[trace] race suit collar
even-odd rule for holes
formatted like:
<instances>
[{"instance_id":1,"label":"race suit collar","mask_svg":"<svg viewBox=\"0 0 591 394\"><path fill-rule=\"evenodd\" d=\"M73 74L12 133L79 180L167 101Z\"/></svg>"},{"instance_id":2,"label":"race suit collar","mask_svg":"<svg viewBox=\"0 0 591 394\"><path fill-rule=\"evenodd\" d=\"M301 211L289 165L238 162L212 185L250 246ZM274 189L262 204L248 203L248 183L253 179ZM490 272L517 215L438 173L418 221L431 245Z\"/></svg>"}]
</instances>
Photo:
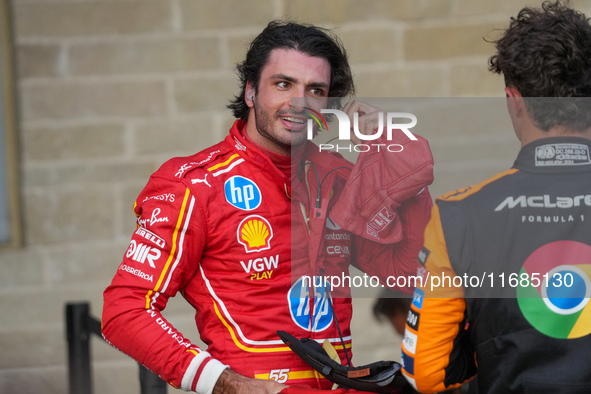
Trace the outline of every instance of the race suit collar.
<instances>
[{"instance_id":1,"label":"race suit collar","mask_svg":"<svg viewBox=\"0 0 591 394\"><path fill-rule=\"evenodd\" d=\"M308 140L303 148L289 158L291 176L288 176L289 172L284 172L274 163L272 158L264 152L259 145L254 143L249 139L245 138L246 121L242 120L236 120L225 140L239 155L264 171L271 173L271 176L276 178L277 182L286 193L288 197L307 203L309 199L308 191L303 181L302 175L309 166L305 164L313 161L316 169L324 168L321 173L335 168L352 167L352 164L346 161L339 155L323 152L319 152L317 146ZM351 172L340 169L334 172L346 180Z\"/></svg>"},{"instance_id":2,"label":"race suit collar","mask_svg":"<svg viewBox=\"0 0 591 394\"><path fill-rule=\"evenodd\" d=\"M289 178L291 174L292 161L292 157L281 154L273 151L258 144L254 141L245 133L244 130L240 130L241 134L245 140L253 146L259 149L263 155L267 156L273 163L285 176Z\"/></svg>"},{"instance_id":3,"label":"race suit collar","mask_svg":"<svg viewBox=\"0 0 591 394\"><path fill-rule=\"evenodd\" d=\"M244 137L246 125L246 121L238 119L234 123L229 134L226 138L226 142L231 146L244 158L265 171L269 171L276 175L281 182L285 183L289 183L289 177L285 175L282 171L278 169L269 156L265 154L261 151L260 147Z\"/></svg>"},{"instance_id":4,"label":"race suit collar","mask_svg":"<svg viewBox=\"0 0 591 394\"><path fill-rule=\"evenodd\" d=\"M536 140L528 144L521 149L515 162L512 168L532 172L556 173L571 172L587 172L591 171L591 140L581 137L550 137Z\"/></svg>"}]
</instances>

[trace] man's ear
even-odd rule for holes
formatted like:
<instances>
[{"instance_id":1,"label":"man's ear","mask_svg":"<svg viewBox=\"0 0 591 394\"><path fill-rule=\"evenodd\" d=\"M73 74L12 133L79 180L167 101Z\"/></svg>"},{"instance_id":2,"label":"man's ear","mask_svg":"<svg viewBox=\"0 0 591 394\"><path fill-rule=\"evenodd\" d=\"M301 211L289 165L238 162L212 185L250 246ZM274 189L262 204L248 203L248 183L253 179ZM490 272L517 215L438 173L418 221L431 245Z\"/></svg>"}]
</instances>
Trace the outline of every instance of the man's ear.
<instances>
[{"instance_id":1,"label":"man's ear","mask_svg":"<svg viewBox=\"0 0 591 394\"><path fill-rule=\"evenodd\" d=\"M520 117L523 113L527 112L527 110L524 99L519 91L513 87L506 87L505 92L508 99L508 104L513 114Z\"/></svg>"},{"instance_id":2,"label":"man's ear","mask_svg":"<svg viewBox=\"0 0 591 394\"><path fill-rule=\"evenodd\" d=\"M254 104L253 102L254 100L255 90L254 86L252 86L250 82L247 82L245 89L245 94L244 98L247 105L247 106L252 108Z\"/></svg>"}]
</instances>

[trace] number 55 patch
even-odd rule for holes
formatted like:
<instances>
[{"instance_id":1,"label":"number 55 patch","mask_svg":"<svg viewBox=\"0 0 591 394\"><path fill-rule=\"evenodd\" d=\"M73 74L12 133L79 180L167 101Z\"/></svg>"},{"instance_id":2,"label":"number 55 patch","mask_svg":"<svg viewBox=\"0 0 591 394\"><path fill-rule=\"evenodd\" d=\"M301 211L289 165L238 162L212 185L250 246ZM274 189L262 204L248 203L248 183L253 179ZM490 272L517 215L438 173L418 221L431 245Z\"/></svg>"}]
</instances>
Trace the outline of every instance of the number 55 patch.
<instances>
[{"instance_id":1,"label":"number 55 patch","mask_svg":"<svg viewBox=\"0 0 591 394\"><path fill-rule=\"evenodd\" d=\"M257 379L273 380L279 383L286 383L289 379L290 383L291 383L297 380L310 379L314 379L318 376L315 371L311 369L291 368L286 369L274 369L270 371L255 371L254 377Z\"/></svg>"}]
</instances>

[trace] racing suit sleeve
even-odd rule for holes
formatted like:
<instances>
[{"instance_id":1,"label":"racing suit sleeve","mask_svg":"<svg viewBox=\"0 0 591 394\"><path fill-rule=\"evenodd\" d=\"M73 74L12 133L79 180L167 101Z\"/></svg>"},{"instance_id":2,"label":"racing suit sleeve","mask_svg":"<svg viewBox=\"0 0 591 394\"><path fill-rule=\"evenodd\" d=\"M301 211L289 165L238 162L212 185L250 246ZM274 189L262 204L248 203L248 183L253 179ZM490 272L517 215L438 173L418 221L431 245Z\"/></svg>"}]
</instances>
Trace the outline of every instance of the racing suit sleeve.
<instances>
[{"instance_id":1,"label":"racing suit sleeve","mask_svg":"<svg viewBox=\"0 0 591 394\"><path fill-rule=\"evenodd\" d=\"M343 228L358 236L383 244L399 242L406 235L401 227L400 206L406 201L422 193L433 181L433 157L427 140L417 135L415 141L398 132L395 141L400 150L395 153L393 152L375 149L360 154L348 178L343 192L331 213L331 218Z\"/></svg>"},{"instance_id":2,"label":"racing suit sleeve","mask_svg":"<svg viewBox=\"0 0 591 394\"><path fill-rule=\"evenodd\" d=\"M408 278L414 276L418 267L417 257L423 243L424 230L429 218L432 202L427 186L433 182L433 157L427 140L419 136L415 136L416 140L412 140L403 133L395 133L396 151L374 149L360 154L351 172L342 194L331 213L331 218L342 227L356 235L353 246L354 252L352 264L369 275L379 277L384 285L411 294L416 284ZM380 142L385 146L388 141L381 138Z\"/></svg>"},{"instance_id":3,"label":"racing suit sleeve","mask_svg":"<svg viewBox=\"0 0 591 394\"><path fill-rule=\"evenodd\" d=\"M403 374L415 389L421 392L430 393L442 391L457 387L472 378L476 372L474 353L466 327L466 307L463 288L453 286L453 279L456 275L451 266L440 217L438 204L433 207L430 221L425 231L425 244L418 259L426 267L418 269L423 278L422 285L416 288L407 318L405 334L402 344L402 356Z\"/></svg>"},{"instance_id":4,"label":"racing suit sleeve","mask_svg":"<svg viewBox=\"0 0 591 394\"><path fill-rule=\"evenodd\" d=\"M206 233L203 214L194 197L182 183L153 175L136 201L134 212L138 218L138 226L132 237L130 244L109 287L105 290L102 320L102 332L105 340L159 375L175 388L202 393L211 393L216 382L226 366L211 357L208 352L195 346L171 325L161 313L170 298L185 286L196 272L206 238Z\"/></svg>"},{"instance_id":5,"label":"racing suit sleeve","mask_svg":"<svg viewBox=\"0 0 591 394\"><path fill-rule=\"evenodd\" d=\"M425 228L429 220L432 202L429 190L425 187L419 194L402 202L395 212L401 225L402 237L400 241L389 244L383 244L358 236L354 238L354 258L352 262L354 266L371 276L377 276L385 286L411 295L414 288L417 284L415 279L417 270L420 266L416 259L423 244Z\"/></svg>"}]
</instances>

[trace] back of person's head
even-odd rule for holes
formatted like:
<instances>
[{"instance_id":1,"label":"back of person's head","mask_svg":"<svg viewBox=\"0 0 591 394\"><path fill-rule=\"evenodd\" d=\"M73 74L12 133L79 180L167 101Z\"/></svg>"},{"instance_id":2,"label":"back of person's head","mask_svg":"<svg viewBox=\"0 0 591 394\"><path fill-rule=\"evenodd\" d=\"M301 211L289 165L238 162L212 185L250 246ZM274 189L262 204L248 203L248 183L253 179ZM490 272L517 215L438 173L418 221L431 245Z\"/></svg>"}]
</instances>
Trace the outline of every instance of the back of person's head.
<instances>
[{"instance_id":1,"label":"back of person's head","mask_svg":"<svg viewBox=\"0 0 591 394\"><path fill-rule=\"evenodd\" d=\"M569 7L566 2L543 2L541 9L528 7L522 9L516 18L512 16L510 26L496 43L497 53L489 59L490 70L496 73L502 73L505 79L506 86L517 89L524 98L538 98L542 97L561 98L574 98L591 97L591 27L585 15ZM541 130L547 131L558 124L580 131L591 127L590 99L568 99L562 100L526 99L528 110Z\"/></svg>"},{"instance_id":2,"label":"back of person's head","mask_svg":"<svg viewBox=\"0 0 591 394\"><path fill-rule=\"evenodd\" d=\"M293 49L314 57L324 58L329 62L331 69L331 78L328 97L343 97L354 93L354 84L346 52L339 38L329 34L328 30L314 26L282 21L272 21L267 26L251 43L245 60L236 66L241 82L241 89L228 106L236 118L247 120L249 109L244 99L244 92L248 81L257 91L262 71L274 49Z\"/></svg>"}]
</instances>

